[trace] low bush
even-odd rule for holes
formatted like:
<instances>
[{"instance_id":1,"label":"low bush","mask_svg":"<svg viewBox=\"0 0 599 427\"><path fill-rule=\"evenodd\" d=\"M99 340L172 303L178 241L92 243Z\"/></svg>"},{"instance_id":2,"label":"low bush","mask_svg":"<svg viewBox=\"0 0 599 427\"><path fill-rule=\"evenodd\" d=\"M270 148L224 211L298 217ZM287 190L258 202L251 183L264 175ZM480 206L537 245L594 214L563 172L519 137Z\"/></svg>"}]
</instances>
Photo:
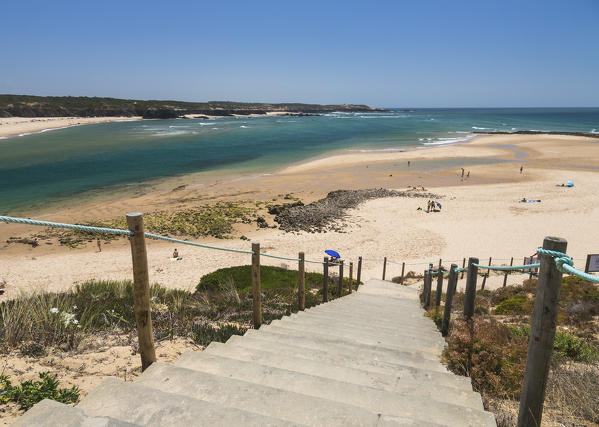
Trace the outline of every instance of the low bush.
<instances>
[{"instance_id":1,"label":"low bush","mask_svg":"<svg viewBox=\"0 0 599 427\"><path fill-rule=\"evenodd\" d=\"M39 374L40 380L36 381L30 380L22 382L19 386L13 386L9 378L5 376L0 375L0 403L14 402L18 404L20 409L25 410L44 399L49 399L64 403L76 403L79 398L79 389L75 386L69 389L59 389L59 381L56 380L56 376L52 376L47 372Z\"/></svg>"},{"instance_id":2,"label":"low bush","mask_svg":"<svg viewBox=\"0 0 599 427\"><path fill-rule=\"evenodd\" d=\"M532 312L533 305L526 295L517 295L513 297L505 300L504 300L497 305L495 309L494 313L500 315L528 314Z\"/></svg>"},{"instance_id":3,"label":"low bush","mask_svg":"<svg viewBox=\"0 0 599 427\"><path fill-rule=\"evenodd\" d=\"M443 358L451 371L460 375L470 376L474 387L478 391L505 398L517 398L520 392L526 359L527 341L524 337L514 335L508 327L496 321L483 319L477 317L470 321L459 320L454 322L451 334L448 340L448 344L443 353Z\"/></svg>"}]
</instances>

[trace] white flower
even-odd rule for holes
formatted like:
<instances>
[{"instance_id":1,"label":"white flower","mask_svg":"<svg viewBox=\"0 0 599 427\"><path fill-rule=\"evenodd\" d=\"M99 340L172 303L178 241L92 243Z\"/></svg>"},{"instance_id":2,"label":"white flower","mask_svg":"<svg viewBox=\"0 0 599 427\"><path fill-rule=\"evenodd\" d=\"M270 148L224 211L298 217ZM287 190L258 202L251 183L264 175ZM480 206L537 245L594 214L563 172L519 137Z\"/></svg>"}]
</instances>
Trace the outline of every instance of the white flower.
<instances>
[{"instance_id":1,"label":"white flower","mask_svg":"<svg viewBox=\"0 0 599 427\"><path fill-rule=\"evenodd\" d=\"M79 323L77 319L73 319L72 322L73 324L78 325L78 323Z\"/></svg>"},{"instance_id":2,"label":"white flower","mask_svg":"<svg viewBox=\"0 0 599 427\"><path fill-rule=\"evenodd\" d=\"M59 312L58 308L53 307L53 308L50 309L50 312L54 314L58 313Z\"/></svg>"},{"instance_id":3,"label":"white flower","mask_svg":"<svg viewBox=\"0 0 599 427\"><path fill-rule=\"evenodd\" d=\"M75 310L77 310L78 307L75 305L74 305L71 307Z\"/></svg>"}]
</instances>

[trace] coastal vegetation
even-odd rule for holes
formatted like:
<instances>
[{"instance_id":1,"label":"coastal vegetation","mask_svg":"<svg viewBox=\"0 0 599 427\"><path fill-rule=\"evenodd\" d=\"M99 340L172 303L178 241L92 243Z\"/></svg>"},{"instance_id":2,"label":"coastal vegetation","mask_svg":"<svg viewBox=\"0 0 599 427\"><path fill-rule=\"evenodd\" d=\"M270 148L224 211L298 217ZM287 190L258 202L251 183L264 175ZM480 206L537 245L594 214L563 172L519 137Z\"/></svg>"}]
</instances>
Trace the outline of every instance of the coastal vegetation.
<instances>
[{"instance_id":1,"label":"coastal vegetation","mask_svg":"<svg viewBox=\"0 0 599 427\"><path fill-rule=\"evenodd\" d=\"M316 114L337 111L382 111L365 105L344 104L340 105L329 105L290 103L248 103L224 101L194 102L189 102L169 100L135 100L99 97L72 97L68 96L54 97L2 94L0 98L0 117L57 117L134 116L142 116L146 118L176 118L189 114L219 116L258 114L265 114L272 111L293 113Z\"/></svg>"},{"instance_id":2,"label":"coastal vegetation","mask_svg":"<svg viewBox=\"0 0 599 427\"><path fill-rule=\"evenodd\" d=\"M7 356L18 356L30 361L52 356L63 359L83 354L96 348L95 342L113 336L128 343L136 353L136 326L133 305L133 285L131 281L94 281L84 282L65 292L40 292L0 303L0 354ZM178 289L168 289L156 283L150 287L153 330L155 341L160 342L183 338L198 346L207 346L211 341L225 342L233 335L241 335L252 326L252 298L250 265L217 270L201 278L196 290L192 292ZM266 323L297 311L297 285L298 271L262 265L261 273L263 317ZM42 373L39 381L26 380L16 387L2 371L0 375L0 405L11 403L24 410L46 397L66 403L76 402L79 396L79 388L60 389L53 373ZM306 273L306 292L305 305L307 309L322 302L323 275L315 273ZM335 299L338 279L331 273L328 299ZM344 295L348 293L349 281L344 278ZM131 374L139 374L139 366Z\"/></svg>"},{"instance_id":3,"label":"coastal vegetation","mask_svg":"<svg viewBox=\"0 0 599 427\"><path fill-rule=\"evenodd\" d=\"M490 291L478 291L475 303L475 315L471 322L460 318L464 293L458 293L454 296L452 310L454 318L443 357L449 369L454 373L470 376L474 389L481 393L486 408L495 413L499 426L515 426L530 334L530 316L534 302L537 279L525 279L521 286L509 286ZM566 276L563 280L559 299L558 326L554 342L554 349L548 384L545 411L548 420L570 425L593 424L599 423L599 304L599 291L595 285L578 277ZM441 309L430 309L428 315L440 325Z\"/></svg>"}]
</instances>

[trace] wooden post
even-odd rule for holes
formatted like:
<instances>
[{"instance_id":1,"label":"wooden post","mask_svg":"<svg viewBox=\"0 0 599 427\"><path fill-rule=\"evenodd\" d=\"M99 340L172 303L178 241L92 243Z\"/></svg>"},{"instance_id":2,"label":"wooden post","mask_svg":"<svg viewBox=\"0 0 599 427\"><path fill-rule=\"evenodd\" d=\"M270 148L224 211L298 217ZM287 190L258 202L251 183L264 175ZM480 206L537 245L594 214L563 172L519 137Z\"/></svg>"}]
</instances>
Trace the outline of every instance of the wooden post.
<instances>
[{"instance_id":1,"label":"wooden post","mask_svg":"<svg viewBox=\"0 0 599 427\"><path fill-rule=\"evenodd\" d=\"M465 268L466 262L466 258L463 258L462 268ZM464 277L464 270L462 270L460 279L463 279Z\"/></svg>"},{"instance_id":2,"label":"wooden post","mask_svg":"<svg viewBox=\"0 0 599 427\"><path fill-rule=\"evenodd\" d=\"M440 306L443 284L443 273L441 269L441 267L439 267L439 269L437 279L436 297L435 302L435 306L438 307Z\"/></svg>"},{"instance_id":3,"label":"wooden post","mask_svg":"<svg viewBox=\"0 0 599 427\"><path fill-rule=\"evenodd\" d=\"M324 257L323 270L323 302L328 302L328 273L329 259L328 257Z\"/></svg>"},{"instance_id":4,"label":"wooden post","mask_svg":"<svg viewBox=\"0 0 599 427\"><path fill-rule=\"evenodd\" d=\"M305 308L305 256L304 252L299 252L298 256L299 260L298 265L298 310L302 312Z\"/></svg>"},{"instance_id":5,"label":"wooden post","mask_svg":"<svg viewBox=\"0 0 599 427\"><path fill-rule=\"evenodd\" d=\"M400 284L403 285L404 281L405 262L402 262L402 267L400 280Z\"/></svg>"},{"instance_id":6,"label":"wooden post","mask_svg":"<svg viewBox=\"0 0 599 427\"><path fill-rule=\"evenodd\" d=\"M140 213L128 213L126 217L128 229L134 233L130 238L134 286L134 296L133 300L138 336L138 342L142 365L142 371L149 367L156 359L152 326L149 283L149 277L146 248L144 234L143 215Z\"/></svg>"},{"instance_id":7,"label":"wooden post","mask_svg":"<svg viewBox=\"0 0 599 427\"><path fill-rule=\"evenodd\" d=\"M517 427L537 426L541 425L543 406L547 379L554 342L557 320L558 302L562 280L562 273L558 270L553 257L548 255L539 255L540 267L534 308L531 319L531 327L526 366L523 382ZM567 248L567 240L555 237L545 237L542 248L565 253Z\"/></svg>"},{"instance_id":8,"label":"wooden post","mask_svg":"<svg viewBox=\"0 0 599 427\"><path fill-rule=\"evenodd\" d=\"M533 274L534 269L532 268L528 270L530 271L529 277L529 281L531 278L532 280ZM533 262L533 256L529 257L529 264L532 264Z\"/></svg>"},{"instance_id":9,"label":"wooden post","mask_svg":"<svg viewBox=\"0 0 599 427\"><path fill-rule=\"evenodd\" d=\"M382 276L382 280L385 280L386 272L387 257L384 257L383 270Z\"/></svg>"},{"instance_id":10,"label":"wooden post","mask_svg":"<svg viewBox=\"0 0 599 427\"><path fill-rule=\"evenodd\" d=\"M427 291L427 278L428 270L424 270L423 277L423 282L422 301L423 305L425 308L426 310L427 303L426 299Z\"/></svg>"},{"instance_id":11,"label":"wooden post","mask_svg":"<svg viewBox=\"0 0 599 427\"><path fill-rule=\"evenodd\" d=\"M361 255L358 259L357 274L357 279L356 277L357 283L356 288L358 289L360 285L361 277L362 261L362 257Z\"/></svg>"},{"instance_id":12,"label":"wooden post","mask_svg":"<svg viewBox=\"0 0 599 427\"><path fill-rule=\"evenodd\" d=\"M442 322L442 335L447 336L449 329L450 320L451 314L451 310L453 297L457 286L458 274L455 270L458 268L456 264L452 264L450 268L447 286L446 296L444 310L444 314Z\"/></svg>"},{"instance_id":13,"label":"wooden post","mask_svg":"<svg viewBox=\"0 0 599 427\"><path fill-rule=\"evenodd\" d=\"M503 287L506 287L508 275L509 273L510 272L506 271L504 277L503 283ZM510 265L511 266L513 266L513 262L514 258L512 257L511 256Z\"/></svg>"},{"instance_id":14,"label":"wooden post","mask_svg":"<svg viewBox=\"0 0 599 427\"><path fill-rule=\"evenodd\" d=\"M479 264L479 258L470 257L468 262L468 266L466 286L464 301L464 315L468 320L473 316L474 312L477 279L478 271L478 267L472 264Z\"/></svg>"},{"instance_id":15,"label":"wooden post","mask_svg":"<svg viewBox=\"0 0 599 427\"><path fill-rule=\"evenodd\" d=\"M260 243L252 243L252 281L253 303L253 321L254 329L259 329L262 323L261 297L260 276Z\"/></svg>"},{"instance_id":16,"label":"wooden post","mask_svg":"<svg viewBox=\"0 0 599 427\"><path fill-rule=\"evenodd\" d=\"M487 271L483 277L483 281L481 286L481 290L484 290L487 279L489 277L491 269L487 269ZM487 265L490 266L491 266L492 258L491 256Z\"/></svg>"},{"instance_id":17,"label":"wooden post","mask_svg":"<svg viewBox=\"0 0 599 427\"><path fill-rule=\"evenodd\" d=\"M350 295L352 293L353 279L353 262L350 262L349 267L349 291Z\"/></svg>"},{"instance_id":18,"label":"wooden post","mask_svg":"<svg viewBox=\"0 0 599 427\"><path fill-rule=\"evenodd\" d=\"M342 296L343 280L343 268L344 264L343 260L339 260L339 272L338 291L338 296L339 298Z\"/></svg>"},{"instance_id":19,"label":"wooden post","mask_svg":"<svg viewBox=\"0 0 599 427\"><path fill-rule=\"evenodd\" d=\"M427 311L430 306L431 302L431 292L432 276L430 272L430 270L425 270L424 281L424 306Z\"/></svg>"},{"instance_id":20,"label":"wooden post","mask_svg":"<svg viewBox=\"0 0 599 427\"><path fill-rule=\"evenodd\" d=\"M438 271L441 271L442 265L442 259L439 259Z\"/></svg>"}]
</instances>

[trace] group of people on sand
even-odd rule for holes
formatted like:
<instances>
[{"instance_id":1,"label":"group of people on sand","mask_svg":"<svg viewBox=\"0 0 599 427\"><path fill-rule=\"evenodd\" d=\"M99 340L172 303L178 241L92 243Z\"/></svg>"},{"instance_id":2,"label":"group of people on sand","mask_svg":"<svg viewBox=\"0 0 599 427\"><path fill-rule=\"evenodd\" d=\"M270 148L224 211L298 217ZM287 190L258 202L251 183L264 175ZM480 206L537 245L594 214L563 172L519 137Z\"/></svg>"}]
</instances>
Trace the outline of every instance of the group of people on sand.
<instances>
[{"instance_id":1,"label":"group of people on sand","mask_svg":"<svg viewBox=\"0 0 599 427\"><path fill-rule=\"evenodd\" d=\"M441 209L441 205L440 203L433 200L429 200L427 203L427 207L426 211L427 213L440 211Z\"/></svg>"},{"instance_id":2,"label":"group of people on sand","mask_svg":"<svg viewBox=\"0 0 599 427\"><path fill-rule=\"evenodd\" d=\"M470 175L470 171L467 171L466 175L465 177L465 172L466 172L464 168L461 168L461 180L464 180L464 178L468 179Z\"/></svg>"}]
</instances>

